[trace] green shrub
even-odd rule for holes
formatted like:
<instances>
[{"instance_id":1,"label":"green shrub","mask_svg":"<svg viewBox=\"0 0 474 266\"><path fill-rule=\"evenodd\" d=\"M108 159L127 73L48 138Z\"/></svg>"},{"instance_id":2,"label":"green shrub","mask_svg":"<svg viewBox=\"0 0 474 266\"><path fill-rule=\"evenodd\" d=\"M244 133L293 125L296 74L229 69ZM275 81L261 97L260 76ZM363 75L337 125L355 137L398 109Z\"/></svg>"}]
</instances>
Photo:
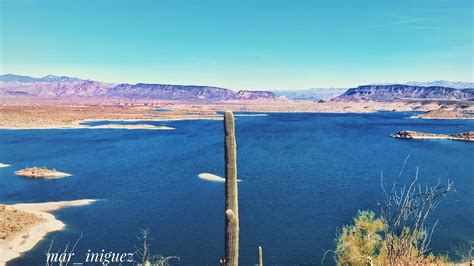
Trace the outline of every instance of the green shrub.
<instances>
[{"instance_id":1,"label":"green shrub","mask_svg":"<svg viewBox=\"0 0 474 266\"><path fill-rule=\"evenodd\" d=\"M393 185L392 190L387 192L382 185L383 191L386 197L381 206L380 217L376 217L373 211L359 211L352 224L344 226L341 233L336 240L336 260L339 265L412 265L443 264L447 263L447 257L437 256L429 252L429 246L436 223L431 227L427 226L428 217L446 195L454 189L453 183L448 180L446 185L439 182L433 186L422 187L417 185L418 177L418 169L412 182L403 186Z\"/></svg>"},{"instance_id":2,"label":"green shrub","mask_svg":"<svg viewBox=\"0 0 474 266\"><path fill-rule=\"evenodd\" d=\"M353 225L347 225L343 227L342 232L337 241L336 252L338 256L338 263L342 265L360 265L373 264L374 262L379 256L383 241L381 234L384 229L384 222L380 219L375 219L375 213L371 211L359 211Z\"/></svg>"}]
</instances>

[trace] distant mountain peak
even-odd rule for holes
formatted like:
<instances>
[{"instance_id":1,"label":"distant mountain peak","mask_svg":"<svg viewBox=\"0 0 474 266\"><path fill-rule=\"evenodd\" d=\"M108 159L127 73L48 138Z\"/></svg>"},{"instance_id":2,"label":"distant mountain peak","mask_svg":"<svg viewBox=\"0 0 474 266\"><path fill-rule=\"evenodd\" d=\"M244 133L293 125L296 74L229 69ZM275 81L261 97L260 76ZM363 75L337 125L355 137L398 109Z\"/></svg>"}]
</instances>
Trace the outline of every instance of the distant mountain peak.
<instances>
[{"instance_id":1,"label":"distant mountain peak","mask_svg":"<svg viewBox=\"0 0 474 266\"><path fill-rule=\"evenodd\" d=\"M54 79L59 77L60 76L52 75L47 75L42 78L44 79Z\"/></svg>"},{"instance_id":2,"label":"distant mountain peak","mask_svg":"<svg viewBox=\"0 0 474 266\"><path fill-rule=\"evenodd\" d=\"M48 82L74 82L83 81L83 80L78 78L65 76L48 75L41 78L40 79L41 81Z\"/></svg>"},{"instance_id":3,"label":"distant mountain peak","mask_svg":"<svg viewBox=\"0 0 474 266\"><path fill-rule=\"evenodd\" d=\"M5 82L79 82L83 81L82 79L71 77L65 76L47 75L41 78L37 78L29 76L20 75L12 74L3 74L5 75L0 75L0 81Z\"/></svg>"},{"instance_id":4,"label":"distant mountain peak","mask_svg":"<svg viewBox=\"0 0 474 266\"><path fill-rule=\"evenodd\" d=\"M16 81L21 82L33 82L37 80L33 77L20 75L12 74L3 74L5 75L0 75L0 81L5 82L12 82Z\"/></svg>"}]
</instances>

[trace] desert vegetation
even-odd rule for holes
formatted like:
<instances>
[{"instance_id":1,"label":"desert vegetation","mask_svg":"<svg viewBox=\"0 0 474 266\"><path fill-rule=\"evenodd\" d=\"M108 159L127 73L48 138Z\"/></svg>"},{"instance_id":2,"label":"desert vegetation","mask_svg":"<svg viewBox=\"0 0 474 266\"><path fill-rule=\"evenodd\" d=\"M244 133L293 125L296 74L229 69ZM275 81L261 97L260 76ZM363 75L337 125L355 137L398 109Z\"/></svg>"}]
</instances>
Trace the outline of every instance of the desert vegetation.
<instances>
[{"instance_id":1,"label":"desert vegetation","mask_svg":"<svg viewBox=\"0 0 474 266\"><path fill-rule=\"evenodd\" d=\"M234 114L230 111L226 111L224 115L224 126L225 136L224 140L225 164L225 233L224 258L220 260L220 264L224 266L235 266L239 265L239 223L238 200L238 189L237 168L236 150L235 129ZM258 254L258 265L263 266L263 254L262 249L259 245Z\"/></svg>"},{"instance_id":2,"label":"desert vegetation","mask_svg":"<svg viewBox=\"0 0 474 266\"><path fill-rule=\"evenodd\" d=\"M141 246L136 248L135 255L139 260L137 262L144 266L165 266L169 265L170 261L175 260L179 260L180 258L176 256L165 256L157 254L150 253L149 230L147 229L141 229L141 234L138 238L141 243Z\"/></svg>"},{"instance_id":3,"label":"desert vegetation","mask_svg":"<svg viewBox=\"0 0 474 266\"><path fill-rule=\"evenodd\" d=\"M444 185L440 180L436 185L422 187L418 182L418 171L410 184L401 186L394 184L389 192L381 184L386 198L381 204L380 212L378 216L373 211L365 210L358 212L352 223L343 227L336 240L336 250L332 252L338 265L444 265L449 263L447 256L437 255L430 252L430 244L431 238L437 224L437 220L429 226L428 221L431 213L449 193L454 190L453 183L448 180ZM472 260L466 256L463 261Z\"/></svg>"},{"instance_id":4,"label":"desert vegetation","mask_svg":"<svg viewBox=\"0 0 474 266\"><path fill-rule=\"evenodd\" d=\"M236 154L235 128L234 117L232 112L226 110L224 117L225 141L224 145L225 157L225 235L225 254L223 259L221 260L221 264L226 265L238 265L239 247L239 223L238 200L237 173Z\"/></svg>"}]
</instances>

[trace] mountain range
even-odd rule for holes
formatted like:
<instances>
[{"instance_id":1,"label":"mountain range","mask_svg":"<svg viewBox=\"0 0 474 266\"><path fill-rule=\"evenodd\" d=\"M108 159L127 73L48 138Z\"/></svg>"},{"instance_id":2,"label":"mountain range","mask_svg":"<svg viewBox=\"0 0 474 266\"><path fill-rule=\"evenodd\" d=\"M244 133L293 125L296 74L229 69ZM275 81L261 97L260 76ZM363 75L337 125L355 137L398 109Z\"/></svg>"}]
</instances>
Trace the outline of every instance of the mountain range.
<instances>
[{"instance_id":1,"label":"mountain range","mask_svg":"<svg viewBox=\"0 0 474 266\"><path fill-rule=\"evenodd\" d=\"M441 100L468 101L474 101L474 88L459 89L439 86L431 86L429 87L395 84L393 85L368 85L360 86L356 88L352 88L348 90L343 94L333 99L333 100L346 101L358 101L362 100L385 101L414 100L418 99Z\"/></svg>"},{"instance_id":2,"label":"mountain range","mask_svg":"<svg viewBox=\"0 0 474 266\"><path fill-rule=\"evenodd\" d=\"M243 90L235 92L231 89L208 86L182 85L158 84L147 84L143 83L133 84L118 84L89 80L85 80L71 77L50 75L40 78L10 74L0 75L0 97L32 97L50 99L105 98L134 99L186 100L184 101L211 101L234 100L255 100L262 99L273 100L281 98L274 93L269 91L253 91Z\"/></svg>"},{"instance_id":3,"label":"mountain range","mask_svg":"<svg viewBox=\"0 0 474 266\"><path fill-rule=\"evenodd\" d=\"M0 75L0 98L24 97L40 99L149 99L210 102L232 100L275 100L279 99L308 100L359 101L363 100L388 101L423 99L469 101L474 101L474 84L465 82L436 81L432 82L411 82L407 84L382 84L366 85L346 90L341 88L319 89L312 89L296 91L252 91L246 90L234 91L230 89L210 86L155 84L140 83L134 84L116 84L64 76L58 76L50 75L40 78L10 74Z\"/></svg>"},{"instance_id":4,"label":"mountain range","mask_svg":"<svg viewBox=\"0 0 474 266\"><path fill-rule=\"evenodd\" d=\"M474 83L468 82L456 82L441 80L437 80L439 81L425 82L390 83L381 83L371 84L377 91L372 92L372 97L374 98L376 94L383 98L384 97L389 97L386 99L394 99L400 95L395 94L389 96L386 91L388 87L386 86L401 85L409 85L409 87L405 87L407 94L409 90L413 91L413 94L419 93L417 87L441 87L457 89L463 89L474 88ZM312 89L296 90L280 90L274 91L277 95L284 96L289 99L298 100L307 100L318 101L322 100L326 101L335 98L340 95L345 93L348 89L346 88L310 88ZM350 99L347 94L345 96L340 98ZM404 97L410 98L408 94ZM443 95L437 95L438 98ZM435 88L427 89L428 90L432 90ZM355 89L350 90L354 91Z\"/></svg>"}]
</instances>

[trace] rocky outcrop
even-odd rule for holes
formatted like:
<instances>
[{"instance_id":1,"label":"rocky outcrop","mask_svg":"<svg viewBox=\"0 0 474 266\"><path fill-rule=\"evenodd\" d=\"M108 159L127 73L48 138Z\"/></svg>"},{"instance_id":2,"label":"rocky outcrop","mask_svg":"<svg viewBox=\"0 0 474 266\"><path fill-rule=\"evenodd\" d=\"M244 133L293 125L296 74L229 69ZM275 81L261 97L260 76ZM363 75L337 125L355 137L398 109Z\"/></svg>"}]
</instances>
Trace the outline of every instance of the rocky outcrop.
<instances>
[{"instance_id":1,"label":"rocky outcrop","mask_svg":"<svg viewBox=\"0 0 474 266\"><path fill-rule=\"evenodd\" d=\"M68 176L70 176L70 174L62 172L56 171L55 169L51 170L47 168L43 168L33 167L31 168L26 168L15 172L16 175L21 176L35 178L43 178L47 179L52 178L60 178Z\"/></svg>"},{"instance_id":2,"label":"rocky outcrop","mask_svg":"<svg viewBox=\"0 0 474 266\"><path fill-rule=\"evenodd\" d=\"M356 88L352 88L348 90L343 94L333 99L333 100L346 101L370 100L377 101L392 101L412 99L448 100L467 101L474 101L474 88L462 89L434 86L430 87L403 85L399 85L368 85L360 86Z\"/></svg>"},{"instance_id":3,"label":"rocky outcrop","mask_svg":"<svg viewBox=\"0 0 474 266\"><path fill-rule=\"evenodd\" d=\"M408 139L443 139L450 140L467 141L471 142L474 141L474 132L467 132L455 134L447 135L449 134L438 134L428 133L413 131L400 131L400 132L390 135L395 138Z\"/></svg>"}]
</instances>

